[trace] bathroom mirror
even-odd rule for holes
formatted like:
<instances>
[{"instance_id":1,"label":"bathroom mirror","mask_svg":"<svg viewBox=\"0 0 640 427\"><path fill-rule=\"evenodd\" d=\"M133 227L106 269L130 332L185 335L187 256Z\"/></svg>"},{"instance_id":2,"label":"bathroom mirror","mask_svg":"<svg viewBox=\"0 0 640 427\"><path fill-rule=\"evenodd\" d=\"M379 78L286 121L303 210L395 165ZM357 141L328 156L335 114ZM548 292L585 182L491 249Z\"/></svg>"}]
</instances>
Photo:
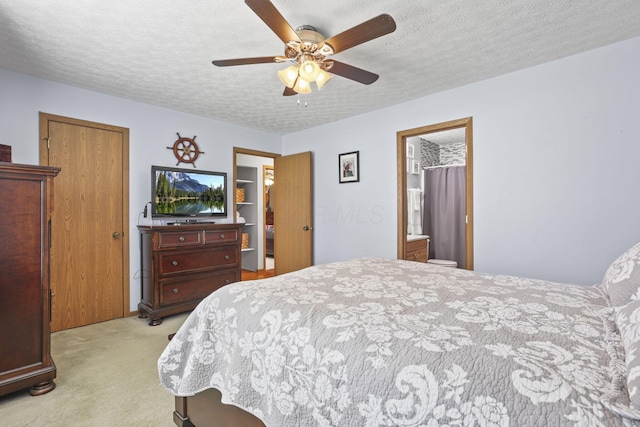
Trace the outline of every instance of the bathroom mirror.
<instances>
[{"instance_id":1,"label":"bathroom mirror","mask_svg":"<svg viewBox=\"0 0 640 427\"><path fill-rule=\"evenodd\" d=\"M473 202L472 123L471 117L397 132L398 183L398 259L413 259L416 239L424 239L424 235L429 235L429 249L430 257L447 261L455 261L460 268L473 269Z\"/></svg>"}]
</instances>

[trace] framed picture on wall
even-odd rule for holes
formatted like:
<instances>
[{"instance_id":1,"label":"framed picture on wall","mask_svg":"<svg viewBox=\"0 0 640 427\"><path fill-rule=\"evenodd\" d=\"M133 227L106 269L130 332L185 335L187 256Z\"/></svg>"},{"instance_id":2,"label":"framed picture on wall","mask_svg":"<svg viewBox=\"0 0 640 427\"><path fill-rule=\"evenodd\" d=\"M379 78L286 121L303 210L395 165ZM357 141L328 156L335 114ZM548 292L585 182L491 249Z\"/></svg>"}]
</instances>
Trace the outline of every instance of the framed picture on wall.
<instances>
[{"instance_id":1,"label":"framed picture on wall","mask_svg":"<svg viewBox=\"0 0 640 427\"><path fill-rule=\"evenodd\" d=\"M406 145L406 157L412 159L414 158L414 153L415 149L414 144L407 142Z\"/></svg>"},{"instance_id":2,"label":"framed picture on wall","mask_svg":"<svg viewBox=\"0 0 640 427\"><path fill-rule=\"evenodd\" d=\"M411 165L411 173L414 174L419 174L420 172L420 162L415 160L412 160Z\"/></svg>"},{"instance_id":3,"label":"framed picture on wall","mask_svg":"<svg viewBox=\"0 0 640 427\"><path fill-rule=\"evenodd\" d=\"M339 183L359 182L359 150L354 152L339 154Z\"/></svg>"}]
</instances>

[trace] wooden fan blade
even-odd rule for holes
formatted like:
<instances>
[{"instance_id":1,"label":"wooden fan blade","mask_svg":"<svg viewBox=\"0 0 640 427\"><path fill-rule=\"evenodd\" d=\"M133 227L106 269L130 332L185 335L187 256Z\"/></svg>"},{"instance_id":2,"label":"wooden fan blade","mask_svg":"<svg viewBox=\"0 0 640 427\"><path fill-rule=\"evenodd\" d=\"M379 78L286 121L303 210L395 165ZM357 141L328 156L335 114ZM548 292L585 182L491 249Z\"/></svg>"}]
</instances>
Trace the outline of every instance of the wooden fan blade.
<instances>
[{"instance_id":1,"label":"wooden fan blade","mask_svg":"<svg viewBox=\"0 0 640 427\"><path fill-rule=\"evenodd\" d=\"M295 31L275 7L269 0L245 0L245 2L269 27L285 44L291 41L301 41L298 35Z\"/></svg>"},{"instance_id":2,"label":"wooden fan blade","mask_svg":"<svg viewBox=\"0 0 640 427\"><path fill-rule=\"evenodd\" d=\"M242 58L238 59L216 60L212 61L213 65L220 67L242 65L257 64L266 63L270 63L277 62L276 57L272 56L266 57Z\"/></svg>"},{"instance_id":3,"label":"wooden fan blade","mask_svg":"<svg viewBox=\"0 0 640 427\"><path fill-rule=\"evenodd\" d=\"M368 85L374 83L379 77L378 75L370 72L347 64L332 60L334 66L328 70L328 72L353 80L360 83Z\"/></svg>"},{"instance_id":4,"label":"wooden fan blade","mask_svg":"<svg viewBox=\"0 0 640 427\"><path fill-rule=\"evenodd\" d=\"M283 96L290 96L298 94L293 89L286 86L285 85L284 93L283 91Z\"/></svg>"},{"instance_id":5,"label":"wooden fan blade","mask_svg":"<svg viewBox=\"0 0 640 427\"><path fill-rule=\"evenodd\" d=\"M396 24L393 18L387 14L382 14L347 30L324 41L324 43L329 44L333 49L335 54L337 53L395 31Z\"/></svg>"}]
</instances>

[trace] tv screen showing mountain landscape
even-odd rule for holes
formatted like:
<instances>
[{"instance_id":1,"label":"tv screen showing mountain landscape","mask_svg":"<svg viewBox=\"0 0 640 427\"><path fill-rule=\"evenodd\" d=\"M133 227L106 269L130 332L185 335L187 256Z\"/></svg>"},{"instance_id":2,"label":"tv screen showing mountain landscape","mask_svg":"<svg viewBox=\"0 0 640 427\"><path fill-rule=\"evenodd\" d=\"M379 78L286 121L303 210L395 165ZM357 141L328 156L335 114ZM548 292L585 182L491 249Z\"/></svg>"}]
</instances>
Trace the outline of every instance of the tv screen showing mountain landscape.
<instances>
[{"instance_id":1,"label":"tv screen showing mountain landscape","mask_svg":"<svg viewBox=\"0 0 640 427\"><path fill-rule=\"evenodd\" d=\"M213 172L193 171L169 168L152 167L153 183L153 214L158 215L191 216L221 216L226 215L226 174Z\"/></svg>"}]
</instances>

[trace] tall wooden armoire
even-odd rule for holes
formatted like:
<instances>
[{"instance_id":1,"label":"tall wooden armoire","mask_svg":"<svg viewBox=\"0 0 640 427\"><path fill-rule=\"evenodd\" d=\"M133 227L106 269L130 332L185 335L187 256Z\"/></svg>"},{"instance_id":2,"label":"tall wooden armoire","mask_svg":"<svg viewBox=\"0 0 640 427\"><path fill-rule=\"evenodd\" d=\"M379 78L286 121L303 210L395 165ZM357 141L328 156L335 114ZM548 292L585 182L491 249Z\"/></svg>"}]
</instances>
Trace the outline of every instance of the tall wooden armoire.
<instances>
[{"instance_id":1,"label":"tall wooden armoire","mask_svg":"<svg viewBox=\"0 0 640 427\"><path fill-rule=\"evenodd\" d=\"M0 395L31 387L31 395L43 394L55 389L56 368L50 353L50 292L49 273L50 221L53 208L53 180L60 168L16 164L0 162Z\"/></svg>"}]
</instances>

